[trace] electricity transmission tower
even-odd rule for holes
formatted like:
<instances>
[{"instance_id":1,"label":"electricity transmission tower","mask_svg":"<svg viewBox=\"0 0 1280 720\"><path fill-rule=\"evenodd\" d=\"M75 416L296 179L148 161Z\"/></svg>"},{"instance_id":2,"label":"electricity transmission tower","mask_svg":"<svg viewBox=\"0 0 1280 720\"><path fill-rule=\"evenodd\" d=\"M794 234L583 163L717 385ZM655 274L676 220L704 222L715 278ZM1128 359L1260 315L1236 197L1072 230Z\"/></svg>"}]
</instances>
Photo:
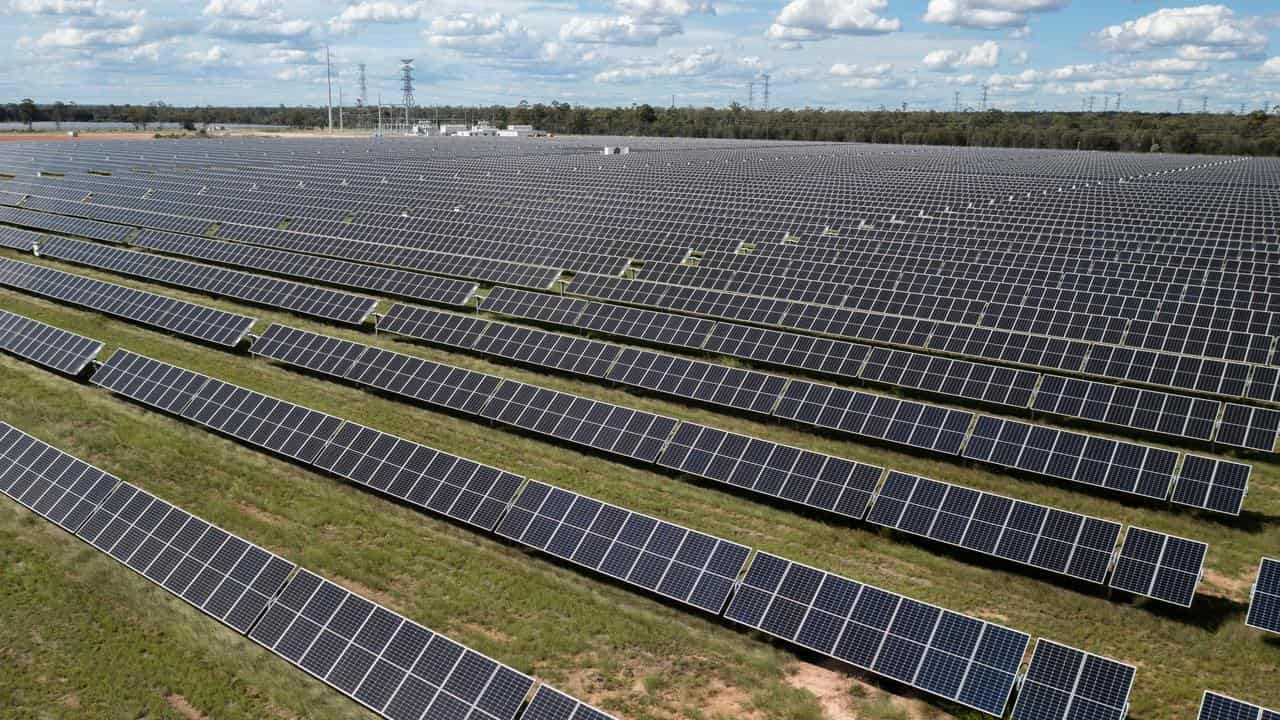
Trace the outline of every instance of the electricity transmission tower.
<instances>
[{"instance_id":1,"label":"electricity transmission tower","mask_svg":"<svg viewBox=\"0 0 1280 720\"><path fill-rule=\"evenodd\" d=\"M415 104L413 85L413 64L414 60L411 58L401 58L402 103L404 107L406 128L410 121L410 117L411 109Z\"/></svg>"},{"instance_id":2,"label":"electricity transmission tower","mask_svg":"<svg viewBox=\"0 0 1280 720\"><path fill-rule=\"evenodd\" d=\"M367 104L367 98L366 67L365 63L359 63L358 68L359 74L358 79L359 95L357 99L357 106L362 107Z\"/></svg>"},{"instance_id":3,"label":"electricity transmission tower","mask_svg":"<svg viewBox=\"0 0 1280 720\"><path fill-rule=\"evenodd\" d=\"M763 109L767 112L770 108L770 76L767 72L762 75L763 85Z\"/></svg>"}]
</instances>

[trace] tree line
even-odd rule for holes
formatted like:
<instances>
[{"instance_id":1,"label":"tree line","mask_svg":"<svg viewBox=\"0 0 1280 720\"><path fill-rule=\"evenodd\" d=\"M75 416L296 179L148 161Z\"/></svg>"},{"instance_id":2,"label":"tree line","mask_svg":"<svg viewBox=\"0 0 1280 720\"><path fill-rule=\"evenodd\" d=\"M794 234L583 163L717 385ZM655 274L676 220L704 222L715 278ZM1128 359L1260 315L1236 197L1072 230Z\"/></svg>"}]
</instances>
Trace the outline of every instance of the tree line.
<instances>
[{"instance_id":1,"label":"tree line","mask_svg":"<svg viewBox=\"0 0 1280 720\"><path fill-rule=\"evenodd\" d=\"M839 141L936 145L1280 156L1280 113L1253 112L1240 114L1108 112L1010 112L995 110L964 112L905 111L847 111L818 108L757 110L734 104L726 108L656 107L647 104L624 107L590 107L559 102L530 104L525 102L512 106L444 106L414 109L413 117L428 120L488 120L500 128L510 124L529 124L552 133L776 140ZM0 106L0 121L31 123L36 121L123 122L142 128L157 122L176 123L192 131L214 124L278 125L299 128L320 128L328 123L326 107L178 107L159 102L142 105L85 105L61 102L39 104L26 99ZM373 111L346 108L347 127L375 124ZM389 108L383 117L393 117Z\"/></svg>"}]
</instances>

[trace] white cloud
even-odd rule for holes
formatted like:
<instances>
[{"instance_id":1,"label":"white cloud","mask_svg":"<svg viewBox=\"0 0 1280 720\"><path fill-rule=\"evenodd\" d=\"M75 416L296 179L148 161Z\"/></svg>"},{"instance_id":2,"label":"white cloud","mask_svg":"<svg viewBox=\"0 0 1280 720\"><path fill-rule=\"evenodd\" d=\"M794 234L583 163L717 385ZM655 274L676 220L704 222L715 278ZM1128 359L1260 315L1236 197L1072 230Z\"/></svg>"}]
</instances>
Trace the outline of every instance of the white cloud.
<instances>
[{"instance_id":1,"label":"white cloud","mask_svg":"<svg viewBox=\"0 0 1280 720\"><path fill-rule=\"evenodd\" d=\"M661 38L679 34L684 30L678 21L665 18L648 19L639 19L628 16L608 17L572 17L561 27L559 36L562 41L589 44L600 44L634 46L653 46Z\"/></svg>"},{"instance_id":2,"label":"white cloud","mask_svg":"<svg viewBox=\"0 0 1280 720\"><path fill-rule=\"evenodd\" d=\"M923 65L930 70L939 71L948 71L963 67L971 67L992 68L998 64L1000 51L999 45L993 41L985 41L966 50L936 50L929 53L922 60Z\"/></svg>"},{"instance_id":3,"label":"white cloud","mask_svg":"<svg viewBox=\"0 0 1280 720\"><path fill-rule=\"evenodd\" d=\"M484 55L496 55L509 54L526 58L537 51L538 42L529 29L517 20L507 17L501 13L482 15L465 13L434 18L423 35L431 47L453 49L465 54Z\"/></svg>"},{"instance_id":4,"label":"white cloud","mask_svg":"<svg viewBox=\"0 0 1280 720\"><path fill-rule=\"evenodd\" d=\"M1258 67L1258 72L1264 75L1280 77L1280 56L1276 56L1268 59Z\"/></svg>"},{"instance_id":5,"label":"white cloud","mask_svg":"<svg viewBox=\"0 0 1280 720\"><path fill-rule=\"evenodd\" d=\"M991 29L1007 27L1020 28L1027 24L1029 14L1057 10L1068 6L1071 0L930 0L923 18L925 22L955 26Z\"/></svg>"},{"instance_id":6,"label":"white cloud","mask_svg":"<svg viewBox=\"0 0 1280 720\"><path fill-rule=\"evenodd\" d=\"M791 0L776 17L766 33L768 39L785 42L797 42L823 40L838 34L849 35L876 35L898 31L901 27L901 21L895 18L885 18L879 14L888 8L888 0Z\"/></svg>"},{"instance_id":7,"label":"white cloud","mask_svg":"<svg viewBox=\"0 0 1280 720\"><path fill-rule=\"evenodd\" d=\"M349 32L359 25L370 23L388 24L412 22L421 18L425 7L419 2L401 3L390 0L365 0L355 4L346 6L341 13L328 21L329 27L336 32L343 33Z\"/></svg>"},{"instance_id":8,"label":"white cloud","mask_svg":"<svg viewBox=\"0 0 1280 720\"><path fill-rule=\"evenodd\" d=\"M58 27L43 34L36 39L33 44L35 48L84 48L134 45L141 41L145 32L142 25L132 25L122 29L90 30L72 27Z\"/></svg>"},{"instance_id":9,"label":"white cloud","mask_svg":"<svg viewBox=\"0 0 1280 720\"><path fill-rule=\"evenodd\" d=\"M617 9L624 14L633 17L683 17L700 14L715 15L717 11L710 0L618 0L616 4Z\"/></svg>"},{"instance_id":10,"label":"white cloud","mask_svg":"<svg viewBox=\"0 0 1280 720\"><path fill-rule=\"evenodd\" d=\"M1187 49L1183 57L1189 59L1211 59L1197 54L1231 53L1233 58L1259 54L1267 47L1267 37L1258 27L1258 20L1251 18L1240 18L1228 7L1221 5L1201 5L1195 7L1163 8L1142 17L1107 27L1097 33L1097 38L1105 48L1118 52L1131 53L1166 47L1180 46Z\"/></svg>"},{"instance_id":11,"label":"white cloud","mask_svg":"<svg viewBox=\"0 0 1280 720\"><path fill-rule=\"evenodd\" d=\"M667 77L683 77L704 75L721 68L723 61L721 53L713 48L704 47L685 55L669 54L665 59L658 61L641 61L597 73L594 77L596 83L611 83Z\"/></svg>"},{"instance_id":12,"label":"white cloud","mask_svg":"<svg viewBox=\"0 0 1280 720\"><path fill-rule=\"evenodd\" d=\"M1018 65L1024 65L1028 63L1030 59L1028 51L1024 50L1019 50L1014 53L1011 63Z\"/></svg>"},{"instance_id":13,"label":"white cloud","mask_svg":"<svg viewBox=\"0 0 1280 720\"><path fill-rule=\"evenodd\" d=\"M98 0L11 0L10 8L15 12L37 15L77 16L88 16L96 14L98 10Z\"/></svg>"},{"instance_id":14,"label":"white cloud","mask_svg":"<svg viewBox=\"0 0 1280 720\"><path fill-rule=\"evenodd\" d=\"M279 0L209 0L201 13L207 16L223 18L233 20L248 20L281 19L281 9Z\"/></svg>"},{"instance_id":15,"label":"white cloud","mask_svg":"<svg viewBox=\"0 0 1280 720\"><path fill-rule=\"evenodd\" d=\"M901 81L892 76L893 65L886 63L867 66L853 64L837 63L829 68L829 74L842 79L840 83L843 87L862 90L883 89L902 85Z\"/></svg>"},{"instance_id":16,"label":"white cloud","mask_svg":"<svg viewBox=\"0 0 1280 720\"><path fill-rule=\"evenodd\" d=\"M190 51L183 56L190 63L201 65L212 65L219 64L229 59L230 55L226 49L220 45L214 45L203 51Z\"/></svg>"},{"instance_id":17,"label":"white cloud","mask_svg":"<svg viewBox=\"0 0 1280 720\"><path fill-rule=\"evenodd\" d=\"M298 19L277 22L273 21L255 21L218 19L206 25L204 32L209 35L247 43L272 43L299 39L311 35L317 28L311 21Z\"/></svg>"}]
</instances>

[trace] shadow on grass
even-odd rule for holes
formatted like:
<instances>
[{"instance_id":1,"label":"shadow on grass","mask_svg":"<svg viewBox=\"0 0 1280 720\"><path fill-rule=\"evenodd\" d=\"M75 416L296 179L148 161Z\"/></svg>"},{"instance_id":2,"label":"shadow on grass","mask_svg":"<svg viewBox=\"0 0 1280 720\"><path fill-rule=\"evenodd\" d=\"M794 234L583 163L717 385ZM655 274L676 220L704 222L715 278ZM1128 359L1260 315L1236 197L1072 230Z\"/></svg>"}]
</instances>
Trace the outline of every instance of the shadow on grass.
<instances>
[{"instance_id":1,"label":"shadow on grass","mask_svg":"<svg viewBox=\"0 0 1280 720\"><path fill-rule=\"evenodd\" d=\"M1241 621L1247 610L1248 604L1217 596L1200 593L1196 594L1189 609L1157 600L1138 596L1113 589L1112 594L1116 602L1122 602L1127 598L1129 603L1157 617L1212 632L1216 631L1228 622Z\"/></svg>"}]
</instances>

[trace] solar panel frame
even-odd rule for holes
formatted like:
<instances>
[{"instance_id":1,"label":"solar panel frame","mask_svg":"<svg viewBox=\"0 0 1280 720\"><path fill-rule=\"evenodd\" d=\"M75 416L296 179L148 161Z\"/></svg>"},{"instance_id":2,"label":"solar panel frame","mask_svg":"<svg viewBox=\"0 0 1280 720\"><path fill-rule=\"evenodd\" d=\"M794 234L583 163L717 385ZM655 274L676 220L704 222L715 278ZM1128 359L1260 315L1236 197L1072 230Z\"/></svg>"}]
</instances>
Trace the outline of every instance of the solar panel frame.
<instances>
[{"instance_id":1,"label":"solar panel frame","mask_svg":"<svg viewBox=\"0 0 1280 720\"><path fill-rule=\"evenodd\" d=\"M745 576L739 582L723 617L729 620L996 717L1003 717L1029 638L1025 633L964 615L757 550Z\"/></svg>"},{"instance_id":2,"label":"solar panel frame","mask_svg":"<svg viewBox=\"0 0 1280 720\"><path fill-rule=\"evenodd\" d=\"M494 532L499 535L566 561L719 616L750 554L750 548L542 482L529 480Z\"/></svg>"},{"instance_id":3,"label":"solar panel frame","mask_svg":"<svg viewBox=\"0 0 1280 720\"><path fill-rule=\"evenodd\" d=\"M1280 720L1280 711L1272 710L1206 689L1202 696L1201 703L1198 711L1197 720Z\"/></svg>"},{"instance_id":4,"label":"solar panel frame","mask_svg":"<svg viewBox=\"0 0 1280 720\"><path fill-rule=\"evenodd\" d=\"M96 370L90 379L91 383L115 393L172 414L180 416L203 386L211 380L208 376L180 368L130 351L119 347L106 362Z\"/></svg>"},{"instance_id":5,"label":"solar panel frame","mask_svg":"<svg viewBox=\"0 0 1280 720\"><path fill-rule=\"evenodd\" d=\"M492 532L526 478L349 421L344 421L317 455L312 465L356 484L396 498L416 507Z\"/></svg>"},{"instance_id":6,"label":"solar panel frame","mask_svg":"<svg viewBox=\"0 0 1280 720\"><path fill-rule=\"evenodd\" d=\"M1239 517L1244 500L1247 495L1252 466L1222 459L1199 456L1188 453L1183 456L1180 467L1174 479L1174 486L1170 499L1172 503Z\"/></svg>"},{"instance_id":7,"label":"solar panel frame","mask_svg":"<svg viewBox=\"0 0 1280 720\"><path fill-rule=\"evenodd\" d=\"M236 535L179 508L127 482L121 482L77 533L80 538L164 589L242 634L246 634L284 586L297 565Z\"/></svg>"},{"instance_id":8,"label":"solar panel frame","mask_svg":"<svg viewBox=\"0 0 1280 720\"><path fill-rule=\"evenodd\" d=\"M1110 587L1187 608L1191 607L1202 573L1207 544L1131 525L1117 554Z\"/></svg>"},{"instance_id":9,"label":"solar panel frame","mask_svg":"<svg viewBox=\"0 0 1280 720\"><path fill-rule=\"evenodd\" d=\"M774 498L823 510L859 520L864 517L884 470L880 467L729 432L683 420L658 458L658 466L758 493Z\"/></svg>"},{"instance_id":10,"label":"solar panel frame","mask_svg":"<svg viewBox=\"0 0 1280 720\"><path fill-rule=\"evenodd\" d=\"M0 310L0 349L33 363L73 377L78 376L97 356L103 348L103 343L18 314Z\"/></svg>"},{"instance_id":11,"label":"solar panel frame","mask_svg":"<svg viewBox=\"0 0 1280 720\"><path fill-rule=\"evenodd\" d=\"M1250 602L1245 621L1247 626L1275 634L1280 634L1280 559L1263 557L1260 561L1257 579L1250 590Z\"/></svg>"},{"instance_id":12,"label":"solar panel frame","mask_svg":"<svg viewBox=\"0 0 1280 720\"><path fill-rule=\"evenodd\" d=\"M537 689L531 701L520 716L520 720L618 720L617 718L549 686L543 683Z\"/></svg>"},{"instance_id":13,"label":"solar panel frame","mask_svg":"<svg viewBox=\"0 0 1280 720\"><path fill-rule=\"evenodd\" d=\"M297 573L249 634L250 639L366 707L391 720L417 720L422 716L479 720L514 720L535 681L530 677L302 568Z\"/></svg>"},{"instance_id":14,"label":"solar panel frame","mask_svg":"<svg viewBox=\"0 0 1280 720\"><path fill-rule=\"evenodd\" d=\"M68 531L74 533L86 522L120 482L118 478L0 420L0 491L21 505Z\"/></svg>"},{"instance_id":15,"label":"solar panel frame","mask_svg":"<svg viewBox=\"0 0 1280 720\"><path fill-rule=\"evenodd\" d=\"M1011 720L1124 720L1137 668L1132 665L1076 649L1039 637L1012 713Z\"/></svg>"},{"instance_id":16,"label":"solar panel frame","mask_svg":"<svg viewBox=\"0 0 1280 720\"><path fill-rule=\"evenodd\" d=\"M1097 584L1104 584L1122 524L896 471L890 471L877 494L866 518L867 522L1013 562Z\"/></svg>"}]
</instances>

